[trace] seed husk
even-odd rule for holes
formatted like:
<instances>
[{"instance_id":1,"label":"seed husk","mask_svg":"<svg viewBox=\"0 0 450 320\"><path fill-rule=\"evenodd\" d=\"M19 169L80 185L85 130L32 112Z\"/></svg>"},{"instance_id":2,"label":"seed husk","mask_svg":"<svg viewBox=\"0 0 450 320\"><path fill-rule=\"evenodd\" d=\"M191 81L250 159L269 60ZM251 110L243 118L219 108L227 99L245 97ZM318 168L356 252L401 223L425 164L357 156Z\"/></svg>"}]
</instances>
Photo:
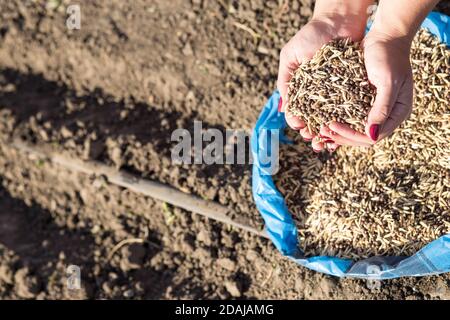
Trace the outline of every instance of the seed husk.
<instances>
[{"instance_id":1,"label":"seed husk","mask_svg":"<svg viewBox=\"0 0 450 320\"><path fill-rule=\"evenodd\" d=\"M274 181L286 197L286 202L298 227L300 245L306 255L330 255L344 258L359 259L377 255L411 255L428 243L450 231L450 108L448 103L450 96L450 50L425 30L420 30L412 43L411 57L415 87L413 114L390 136L369 149L363 148L341 147L333 154L316 154L292 131L288 133L294 141L294 145L281 145L280 170Z\"/></svg>"},{"instance_id":2,"label":"seed husk","mask_svg":"<svg viewBox=\"0 0 450 320\"><path fill-rule=\"evenodd\" d=\"M335 39L323 46L314 56L311 60L300 65L289 82L288 93L288 111L305 121L311 133L318 134L321 126L332 121L348 124L357 131L364 132L367 116L376 94L376 89L369 83L364 63L362 50L359 42L354 42L349 39Z\"/></svg>"}]
</instances>

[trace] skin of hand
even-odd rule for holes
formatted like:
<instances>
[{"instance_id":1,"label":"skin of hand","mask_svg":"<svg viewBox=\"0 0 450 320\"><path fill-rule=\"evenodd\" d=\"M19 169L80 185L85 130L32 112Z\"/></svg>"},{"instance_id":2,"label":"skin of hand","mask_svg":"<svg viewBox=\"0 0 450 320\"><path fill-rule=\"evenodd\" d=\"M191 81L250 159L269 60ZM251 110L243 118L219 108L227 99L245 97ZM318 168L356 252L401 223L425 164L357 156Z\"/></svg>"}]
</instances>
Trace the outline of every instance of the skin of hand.
<instances>
[{"instance_id":1,"label":"skin of hand","mask_svg":"<svg viewBox=\"0 0 450 320\"><path fill-rule=\"evenodd\" d=\"M365 38L363 43L365 63L369 81L377 88L377 95L373 106L368 116L365 134L354 131L348 125L335 122L321 128L321 134L331 139L336 143L340 145L362 146L366 147L390 135L402 122L408 118L412 111L413 85L412 71L409 56L411 42L407 39L394 37L376 30L369 32Z\"/></svg>"},{"instance_id":2,"label":"skin of hand","mask_svg":"<svg viewBox=\"0 0 450 320\"><path fill-rule=\"evenodd\" d=\"M316 51L328 42L337 37L349 37L356 41L360 41L364 34L365 20L358 24L354 20L363 20L359 17L343 16L336 14L330 14L322 15L318 14L299 31L282 49L280 55L280 61L277 86L283 100L286 101L288 84L293 72L297 69L300 64L312 58ZM319 151L326 147L330 150L335 150L338 145L328 140L322 142L310 133L302 120L286 111L285 115L287 124L293 129L299 131L305 141L312 141L312 146L315 151ZM280 105L280 111L285 111L285 104Z\"/></svg>"},{"instance_id":3,"label":"skin of hand","mask_svg":"<svg viewBox=\"0 0 450 320\"><path fill-rule=\"evenodd\" d=\"M285 111L285 104L287 97L287 93L288 83L292 76L292 74L298 67L302 63L311 59L318 49L336 37L341 38L349 37L355 41L361 41L364 35L365 26L367 19L367 7L374 1L370 0L353 1L345 0L336 0L330 1L318 0L316 3L313 18L285 45L281 51L277 86L282 98L280 106L280 111ZM322 140L318 137L311 134L306 127L303 121L288 112L285 115L287 124L293 129L299 131L302 137L307 141L312 141L312 146L316 153L326 147L329 151L334 151L339 145L328 139Z\"/></svg>"},{"instance_id":4,"label":"skin of hand","mask_svg":"<svg viewBox=\"0 0 450 320\"><path fill-rule=\"evenodd\" d=\"M373 106L369 114L364 135L351 129L346 125L334 122L322 128L320 134L329 138L339 145L364 146L369 146L390 135L411 114L413 98L413 80L409 56L411 43L420 24L428 13L440 1L432 0L399 0L393 1L381 0L371 31L367 34L363 41L365 64L369 80L377 89L377 95ZM407 6L408 10L404 10Z\"/></svg>"}]
</instances>

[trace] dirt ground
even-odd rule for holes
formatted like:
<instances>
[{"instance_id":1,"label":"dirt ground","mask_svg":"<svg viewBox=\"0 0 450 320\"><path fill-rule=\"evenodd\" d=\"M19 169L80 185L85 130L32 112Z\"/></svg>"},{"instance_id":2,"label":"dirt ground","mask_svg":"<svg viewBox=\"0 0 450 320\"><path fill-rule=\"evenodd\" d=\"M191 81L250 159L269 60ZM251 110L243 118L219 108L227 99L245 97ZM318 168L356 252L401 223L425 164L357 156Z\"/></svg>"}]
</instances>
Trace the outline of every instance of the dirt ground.
<instances>
[{"instance_id":1,"label":"dirt ground","mask_svg":"<svg viewBox=\"0 0 450 320\"><path fill-rule=\"evenodd\" d=\"M9 143L12 138L19 137L37 145L45 145L73 157L96 160L222 204L230 208L234 219L262 228L262 221L251 198L251 165L175 165L171 163L171 132L177 128L193 129L194 120L202 120L204 128L233 129L251 129L263 105L275 87L278 53L282 46L312 15L313 1L254 0L240 1L175 0L131 1L81 1L81 30L68 30L65 25L67 0L1 1L0 13L0 298L80 299L91 298L167 299L175 298L216 299L232 298L253 299L450 299L450 277L446 275L385 281L379 289L369 289L365 281L333 278L300 267L280 255L269 241L192 214L112 185L103 179L74 173L45 161L18 153ZM82 290L68 290L66 283L66 267L72 264L81 266ZM440 3L440 9L448 14L449 4Z\"/></svg>"}]
</instances>

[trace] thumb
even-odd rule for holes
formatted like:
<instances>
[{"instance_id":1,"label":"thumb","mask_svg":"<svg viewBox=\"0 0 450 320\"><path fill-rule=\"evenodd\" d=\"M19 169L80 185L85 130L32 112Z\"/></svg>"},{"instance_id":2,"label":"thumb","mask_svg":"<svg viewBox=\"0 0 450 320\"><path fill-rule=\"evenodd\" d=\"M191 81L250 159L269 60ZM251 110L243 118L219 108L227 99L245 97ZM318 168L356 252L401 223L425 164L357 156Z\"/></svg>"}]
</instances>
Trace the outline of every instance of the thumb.
<instances>
[{"instance_id":1,"label":"thumb","mask_svg":"<svg viewBox=\"0 0 450 320\"><path fill-rule=\"evenodd\" d=\"M382 128L385 123L389 117L395 103L398 94L398 90L397 86L393 85L388 85L384 84L386 85L377 86L377 92L374 103L369 113L366 128L366 133L373 141L377 141Z\"/></svg>"},{"instance_id":2,"label":"thumb","mask_svg":"<svg viewBox=\"0 0 450 320\"><path fill-rule=\"evenodd\" d=\"M289 81L291 80L293 74L299 65L294 53L287 47L284 47L280 53L280 58L278 75L277 84L277 89L279 90L282 100L281 111L284 113L287 100L287 94Z\"/></svg>"}]
</instances>

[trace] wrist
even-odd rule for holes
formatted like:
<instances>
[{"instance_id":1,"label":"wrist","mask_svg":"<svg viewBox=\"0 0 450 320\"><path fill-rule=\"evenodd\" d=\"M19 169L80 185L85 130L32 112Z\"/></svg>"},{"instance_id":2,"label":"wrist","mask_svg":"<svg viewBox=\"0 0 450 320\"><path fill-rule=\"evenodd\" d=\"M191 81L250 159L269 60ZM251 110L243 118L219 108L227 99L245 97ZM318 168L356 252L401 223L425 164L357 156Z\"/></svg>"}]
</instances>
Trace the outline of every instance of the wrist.
<instances>
[{"instance_id":1,"label":"wrist","mask_svg":"<svg viewBox=\"0 0 450 320\"><path fill-rule=\"evenodd\" d=\"M339 16L343 17L348 16L359 17L364 20L367 20L368 14L368 7L374 3L374 0L316 0L313 17L317 15L328 16Z\"/></svg>"},{"instance_id":2,"label":"wrist","mask_svg":"<svg viewBox=\"0 0 450 320\"><path fill-rule=\"evenodd\" d=\"M364 39L363 46L365 50L369 50L373 45L378 46L382 45L386 48L390 48L389 50L396 53L396 57L401 58L409 62L410 51L412 42L406 39L402 38L392 38L383 34L377 33L371 31Z\"/></svg>"},{"instance_id":3,"label":"wrist","mask_svg":"<svg viewBox=\"0 0 450 320\"><path fill-rule=\"evenodd\" d=\"M311 21L319 21L329 26L335 32L337 37L350 37L354 40L360 40L363 38L369 13L368 8L373 2L373 0L360 0L356 1L340 0L317 0L314 11L313 16Z\"/></svg>"},{"instance_id":4,"label":"wrist","mask_svg":"<svg viewBox=\"0 0 450 320\"><path fill-rule=\"evenodd\" d=\"M328 12L330 13L325 13L315 14L309 23L321 23L327 26L330 33L333 37L340 38L345 38L349 37L355 41L360 41L364 36L366 20L359 20L360 17L356 17L347 15L342 15L335 13Z\"/></svg>"},{"instance_id":5,"label":"wrist","mask_svg":"<svg viewBox=\"0 0 450 320\"><path fill-rule=\"evenodd\" d=\"M407 26L398 21L394 23L395 22L390 21L389 23L386 21L382 21L385 20L382 16L377 16L375 20L369 33L369 35L375 35L382 40L386 41L390 41L395 40L405 48L409 48L414 38L416 31L416 29Z\"/></svg>"},{"instance_id":6,"label":"wrist","mask_svg":"<svg viewBox=\"0 0 450 320\"><path fill-rule=\"evenodd\" d=\"M428 13L439 0L400 0L392 1L382 0L378 6L374 21L372 28L376 33L384 35L393 39L401 39L401 41L410 45L420 25Z\"/></svg>"}]
</instances>

